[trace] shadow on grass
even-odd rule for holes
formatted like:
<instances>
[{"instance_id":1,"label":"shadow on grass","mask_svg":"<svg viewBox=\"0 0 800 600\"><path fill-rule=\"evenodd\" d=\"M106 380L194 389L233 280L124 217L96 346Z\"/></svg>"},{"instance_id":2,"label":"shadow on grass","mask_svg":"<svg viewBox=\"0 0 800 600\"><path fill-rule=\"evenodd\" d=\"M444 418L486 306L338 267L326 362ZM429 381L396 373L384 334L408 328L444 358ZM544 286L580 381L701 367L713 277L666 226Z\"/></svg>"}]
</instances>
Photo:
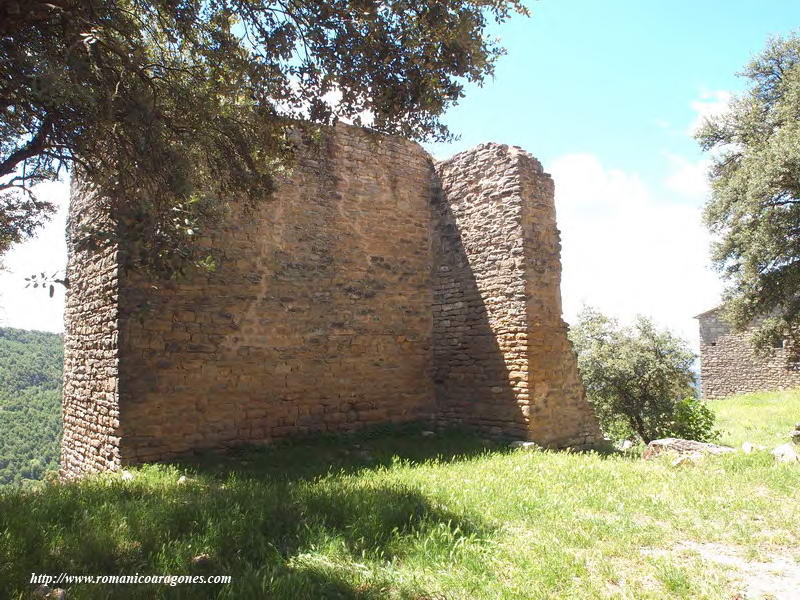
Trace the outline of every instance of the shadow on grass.
<instances>
[{"instance_id":1,"label":"shadow on grass","mask_svg":"<svg viewBox=\"0 0 800 600\"><path fill-rule=\"evenodd\" d=\"M446 547L466 537L479 542L491 536L493 531L477 514L447 509L415 488L374 476L363 470L392 464L395 456L414 463L438 457L442 461L460 460L485 452L488 445L477 438L452 433L432 438L387 435L334 442L330 440L259 450L240 450L236 455L203 457L186 468L156 465L137 470L132 481L107 476L67 485L49 485L33 491L0 492L0 587L13 598L28 598L35 585L30 584L31 573L84 575L231 575L230 585L65 585L71 598L343 598L424 597L424 590L405 589L403 584L382 580L380 566L414 553L415 544L432 536ZM182 472L190 477L185 483L177 483ZM339 474L319 478L332 470Z\"/></svg>"},{"instance_id":2,"label":"shadow on grass","mask_svg":"<svg viewBox=\"0 0 800 600\"><path fill-rule=\"evenodd\" d=\"M507 441L485 439L467 431L451 429L429 437L423 436L421 427L409 426L403 428L378 428L352 436L324 437L288 442L266 447L240 446L224 452L206 452L182 459L179 463L183 467L203 473L224 476L233 473L244 476L290 481L320 477L331 473L354 474L366 469L388 468L398 460L411 464L419 464L429 461L447 463L468 460L489 452L510 452Z\"/></svg>"}]
</instances>

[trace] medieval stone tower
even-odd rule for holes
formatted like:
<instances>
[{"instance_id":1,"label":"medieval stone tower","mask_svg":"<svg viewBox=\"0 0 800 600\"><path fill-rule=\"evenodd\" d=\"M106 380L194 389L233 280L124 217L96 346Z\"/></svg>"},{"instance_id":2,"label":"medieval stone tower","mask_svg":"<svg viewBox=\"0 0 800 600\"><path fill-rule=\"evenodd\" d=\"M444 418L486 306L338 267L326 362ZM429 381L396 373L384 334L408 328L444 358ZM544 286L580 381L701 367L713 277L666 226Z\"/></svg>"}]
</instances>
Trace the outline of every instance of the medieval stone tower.
<instances>
[{"instance_id":1,"label":"medieval stone tower","mask_svg":"<svg viewBox=\"0 0 800 600\"><path fill-rule=\"evenodd\" d=\"M211 237L222 258L216 272L196 274L177 282L152 282L119 268L118 247L90 253L75 246L77 228L97 218L96 204L76 186L70 203L68 276L70 281L65 317L64 424L61 465L64 476L117 469L122 464L168 459L196 449L266 442L287 436L350 431L372 424L425 421L442 425L465 425L493 435L530 439L552 447L585 446L600 440L595 416L585 397L561 315L559 239L553 201L553 182L533 157L517 148L488 143L437 164L415 143L339 124L326 132L319 148L302 152L291 177L254 215L234 214Z\"/></svg>"}]
</instances>

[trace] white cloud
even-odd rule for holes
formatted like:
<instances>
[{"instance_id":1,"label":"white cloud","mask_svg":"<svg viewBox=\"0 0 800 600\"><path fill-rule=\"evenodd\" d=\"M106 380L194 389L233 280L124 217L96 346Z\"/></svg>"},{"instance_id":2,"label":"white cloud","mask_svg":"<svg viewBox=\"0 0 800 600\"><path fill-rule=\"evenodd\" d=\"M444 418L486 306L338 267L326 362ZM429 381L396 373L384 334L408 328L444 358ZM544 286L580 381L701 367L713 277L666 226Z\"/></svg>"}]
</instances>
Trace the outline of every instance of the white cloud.
<instances>
[{"instance_id":1,"label":"white cloud","mask_svg":"<svg viewBox=\"0 0 800 600\"><path fill-rule=\"evenodd\" d=\"M25 288L25 277L44 271L48 276L58 270L62 272L66 264L66 252L65 229L69 187L65 182L44 183L35 188L38 196L53 203L58 207L58 211L36 237L12 248L1 260L6 269L0 272L0 326L61 332L63 327L64 286L56 285L53 299L40 288Z\"/></svg>"},{"instance_id":2,"label":"white cloud","mask_svg":"<svg viewBox=\"0 0 800 600\"><path fill-rule=\"evenodd\" d=\"M706 158L693 162L681 156L665 152L665 156L671 165L673 171L664 181L667 188L683 196L690 198L704 200L708 197L710 190L707 176L710 165L710 160Z\"/></svg>"},{"instance_id":3,"label":"white cloud","mask_svg":"<svg viewBox=\"0 0 800 600\"><path fill-rule=\"evenodd\" d=\"M688 129L687 133L692 136L704 123L707 118L718 116L728 111L732 96L731 92L724 90L702 90L700 93L700 98L691 102L690 106L696 114Z\"/></svg>"},{"instance_id":4,"label":"white cloud","mask_svg":"<svg viewBox=\"0 0 800 600\"><path fill-rule=\"evenodd\" d=\"M584 302L629 323L637 313L646 315L690 341L694 348L698 347L697 323L692 317L718 303L721 286L716 276L708 267L709 236L700 219L700 203L658 201L649 186L636 174L606 167L592 154L572 154L557 158L548 166L556 185L556 201L559 227L562 233L562 256L563 268L562 291L566 321L573 321Z\"/></svg>"}]
</instances>

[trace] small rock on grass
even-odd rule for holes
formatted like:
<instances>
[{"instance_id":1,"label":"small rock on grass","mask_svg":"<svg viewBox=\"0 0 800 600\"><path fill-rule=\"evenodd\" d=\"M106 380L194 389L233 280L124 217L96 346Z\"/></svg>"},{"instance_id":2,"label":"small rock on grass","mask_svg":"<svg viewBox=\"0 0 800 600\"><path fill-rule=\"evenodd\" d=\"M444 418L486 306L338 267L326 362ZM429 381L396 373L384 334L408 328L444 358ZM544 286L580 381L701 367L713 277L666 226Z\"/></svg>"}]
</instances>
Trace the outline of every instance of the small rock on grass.
<instances>
[{"instance_id":1,"label":"small rock on grass","mask_svg":"<svg viewBox=\"0 0 800 600\"><path fill-rule=\"evenodd\" d=\"M703 459L703 454L699 452L692 452L694 453L680 454L672 461L671 466L676 467L686 464L695 464L699 462Z\"/></svg>"},{"instance_id":2,"label":"small rock on grass","mask_svg":"<svg viewBox=\"0 0 800 600\"><path fill-rule=\"evenodd\" d=\"M753 453L755 451L762 451L766 449L764 446L755 445L748 441L744 441L741 448L744 453L747 454Z\"/></svg>"},{"instance_id":3,"label":"small rock on grass","mask_svg":"<svg viewBox=\"0 0 800 600\"><path fill-rule=\"evenodd\" d=\"M790 443L786 443L777 447L771 451L771 453L777 461L782 462L791 463L800 462L800 456L795 449L794 444Z\"/></svg>"},{"instance_id":4,"label":"small rock on grass","mask_svg":"<svg viewBox=\"0 0 800 600\"><path fill-rule=\"evenodd\" d=\"M797 423L794 428L794 429L790 434L790 438L795 444L800 445L800 423Z\"/></svg>"},{"instance_id":5,"label":"small rock on grass","mask_svg":"<svg viewBox=\"0 0 800 600\"><path fill-rule=\"evenodd\" d=\"M535 450L540 448L539 445L532 441L517 440L510 443L510 448L521 448L531 450Z\"/></svg>"},{"instance_id":6,"label":"small rock on grass","mask_svg":"<svg viewBox=\"0 0 800 600\"><path fill-rule=\"evenodd\" d=\"M193 565L202 567L210 564L212 559L208 553L202 553L193 557L191 561Z\"/></svg>"},{"instance_id":7,"label":"small rock on grass","mask_svg":"<svg viewBox=\"0 0 800 600\"><path fill-rule=\"evenodd\" d=\"M34 598L41 598L47 600L66 600L67 596L66 590L59 588L51 589L47 584L41 584L34 590L32 594Z\"/></svg>"},{"instance_id":8,"label":"small rock on grass","mask_svg":"<svg viewBox=\"0 0 800 600\"><path fill-rule=\"evenodd\" d=\"M125 481L129 481L134 479L134 475L129 471L124 469L121 473L121 479Z\"/></svg>"},{"instance_id":9,"label":"small rock on grass","mask_svg":"<svg viewBox=\"0 0 800 600\"><path fill-rule=\"evenodd\" d=\"M649 443L642 456L644 460L650 459L664 452L673 452L679 454L701 454L699 455L712 454L716 455L735 451L733 448L714 444L675 438L664 438L662 439L654 440Z\"/></svg>"},{"instance_id":10,"label":"small rock on grass","mask_svg":"<svg viewBox=\"0 0 800 600\"><path fill-rule=\"evenodd\" d=\"M621 451L626 451L631 449L635 445L632 441L627 439L620 442L613 443L615 448Z\"/></svg>"},{"instance_id":11,"label":"small rock on grass","mask_svg":"<svg viewBox=\"0 0 800 600\"><path fill-rule=\"evenodd\" d=\"M431 437L435 436L435 432L431 431L422 431L421 434L424 437Z\"/></svg>"}]
</instances>

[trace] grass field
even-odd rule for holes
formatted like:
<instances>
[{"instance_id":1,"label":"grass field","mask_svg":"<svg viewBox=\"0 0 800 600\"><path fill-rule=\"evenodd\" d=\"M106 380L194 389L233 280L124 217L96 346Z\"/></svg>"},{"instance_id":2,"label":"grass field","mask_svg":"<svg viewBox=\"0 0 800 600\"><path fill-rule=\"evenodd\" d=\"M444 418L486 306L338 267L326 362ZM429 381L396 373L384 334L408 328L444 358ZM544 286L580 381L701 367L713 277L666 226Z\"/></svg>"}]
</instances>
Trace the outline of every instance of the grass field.
<instances>
[{"instance_id":1,"label":"grass field","mask_svg":"<svg viewBox=\"0 0 800 600\"><path fill-rule=\"evenodd\" d=\"M772 448L787 441L786 435L800 420L800 392L796 391L780 392L755 393L712 404L715 410L720 428L723 432L721 443L737 446L746 441Z\"/></svg>"},{"instance_id":2,"label":"grass field","mask_svg":"<svg viewBox=\"0 0 800 600\"><path fill-rule=\"evenodd\" d=\"M634 452L611 454L511 450L456 432L427 438L414 431L346 441L321 440L313 444L244 452L228 457L207 457L192 466L151 466L133 471L133 481L110 475L73 485L47 485L30 492L0 492L0 594L29 599L31 574L230 574L233 582L223 585L70 585L68 598L407 598L412 599L497 598L756 598L761 585L767 595L792 583L791 566L800 556L800 465L777 464L767 452L712 457L700 463L673 467L668 457L645 462ZM772 447L785 441L791 425L800 420L800 393L750 395L715 404L725 443L739 446L745 440ZM209 558L195 565L191 559L203 553Z\"/></svg>"}]
</instances>

